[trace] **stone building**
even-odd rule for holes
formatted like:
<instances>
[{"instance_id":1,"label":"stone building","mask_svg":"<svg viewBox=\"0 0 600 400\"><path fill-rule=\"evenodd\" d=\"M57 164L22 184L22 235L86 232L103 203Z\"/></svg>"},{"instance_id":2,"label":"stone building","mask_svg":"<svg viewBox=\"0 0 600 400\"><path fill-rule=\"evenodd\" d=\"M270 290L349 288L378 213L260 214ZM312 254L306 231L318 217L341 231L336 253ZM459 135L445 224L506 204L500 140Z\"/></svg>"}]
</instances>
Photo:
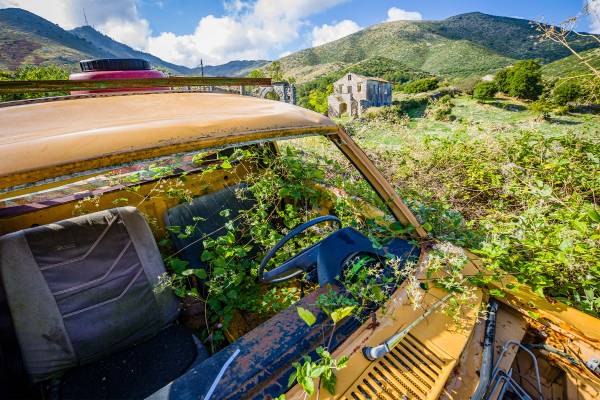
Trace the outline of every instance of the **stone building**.
<instances>
[{"instance_id":1,"label":"stone building","mask_svg":"<svg viewBox=\"0 0 600 400\"><path fill-rule=\"evenodd\" d=\"M392 104L392 87L391 83L382 79L364 76L353 73L348 73L337 81L333 83L334 93L328 97L328 114L332 117L339 117L344 115L355 116L360 116L364 110L370 107L374 107L387 106Z\"/></svg>"},{"instance_id":2,"label":"stone building","mask_svg":"<svg viewBox=\"0 0 600 400\"><path fill-rule=\"evenodd\" d=\"M267 98L293 104L296 104L296 86L287 82L272 82L272 86L260 87L258 95L262 98Z\"/></svg>"}]
</instances>

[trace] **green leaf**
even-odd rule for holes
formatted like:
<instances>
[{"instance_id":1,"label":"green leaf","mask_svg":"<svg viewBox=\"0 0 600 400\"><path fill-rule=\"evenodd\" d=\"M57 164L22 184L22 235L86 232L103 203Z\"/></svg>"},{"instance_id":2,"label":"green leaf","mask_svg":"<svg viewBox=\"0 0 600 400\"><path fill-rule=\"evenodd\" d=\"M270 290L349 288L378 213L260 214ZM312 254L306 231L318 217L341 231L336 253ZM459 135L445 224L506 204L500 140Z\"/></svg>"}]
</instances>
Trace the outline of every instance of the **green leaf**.
<instances>
[{"instance_id":1,"label":"green leaf","mask_svg":"<svg viewBox=\"0 0 600 400\"><path fill-rule=\"evenodd\" d=\"M505 293L502 291L498 289L492 289L489 291L490 295L491 295L498 298L503 298L505 297Z\"/></svg>"},{"instance_id":2,"label":"green leaf","mask_svg":"<svg viewBox=\"0 0 600 400\"><path fill-rule=\"evenodd\" d=\"M182 270L181 275L185 276L189 276L193 274L194 274L194 270L192 269L188 269L183 271Z\"/></svg>"},{"instance_id":3,"label":"green leaf","mask_svg":"<svg viewBox=\"0 0 600 400\"><path fill-rule=\"evenodd\" d=\"M336 365L337 369L342 369L346 367L348 363L349 359L349 357L347 356L343 356L337 361Z\"/></svg>"},{"instance_id":4,"label":"green leaf","mask_svg":"<svg viewBox=\"0 0 600 400\"><path fill-rule=\"evenodd\" d=\"M202 269L195 269L194 272L195 276L199 278L200 279L205 279L207 278L207 274L206 270Z\"/></svg>"},{"instance_id":5,"label":"green leaf","mask_svg":"<svg viewBox=\"0 0 600 400\"><path fill-rule=\"evenodd\" d=\"M598 211L593 208L592 208L587 212L588 216L591 220L595 222L600 223L600 213L598 213Z\"/></svg>"},{"instance_id":6,"label":"green leaf","mask_svg":"<svg viewBox=\"0 0 600 400\"><path fill-rule=\"evenodd\" d=\"M222 162L221 167L223 169L231 169L232 167L232 165L229 160L228 161L227 159Z\"/></svg>"},{"instance_id":7,"label":"green leaf","mask_svg":"<svg viewBox=\"0 0 600 400\"><path fill-rule=\"evenodd\" d=\"M301 307L297 307L297 312L300 317L309 327L313 325L316 321L316 316L310 311Z\"/></svg>"},{"instance_id":8,"label":"green leaf","mask_svg":"<svg viewBox=\"0 0 600 400\"><path fill-rule=\"evenodd\" d=\"M304 377L298 377L298 382L309 396L311 396L314 394L315 390L314 382L312 378L302 376Z\"/></svg>"},{"instance_id":9,"label":"green leaf","mask_svg":"<svg viewBox=\"0 0 600 400\"><path fill-rule=\"evenodd\" d=\"M340 321L346 317L350 315L355 308L355 306L346 306L348 307L343 307L335 310L331 313L331 317L333 321L337 324Z\"/></svg>"},{"instance_id":10,"label":"green leaf","mask_svg":"<svg viewBox=\"0 0 600 400\"><path fill-rule=\"evenodd\" d=\"M294 370L288 379L288 388L292 387L294 384L296 380L297 376L297 372L295 371Z\"/></svg>"}]
</instances>

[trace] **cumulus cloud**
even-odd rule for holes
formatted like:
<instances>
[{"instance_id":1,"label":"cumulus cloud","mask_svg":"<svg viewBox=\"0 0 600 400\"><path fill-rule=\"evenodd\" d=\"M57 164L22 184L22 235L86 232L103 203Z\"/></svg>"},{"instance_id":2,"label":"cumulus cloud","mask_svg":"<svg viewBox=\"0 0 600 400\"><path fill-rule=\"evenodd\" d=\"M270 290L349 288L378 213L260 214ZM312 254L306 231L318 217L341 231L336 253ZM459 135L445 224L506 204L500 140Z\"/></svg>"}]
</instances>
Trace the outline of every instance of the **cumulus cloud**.
<instances>
[{"instance_id":1,"label":"cumulus cloud","mask_svg":"<svg viewBox=\"0 0 600 400\"><path fill-rule=\"evenodd\" d=\"M225 3L228 15L219 17L211 15L202 18L193 33L188 35L178 35L168 32L149 38L147 50L168 61L189 66L197 66L202 58L208 64L219 64L236 59L261 59L268 58L269 54L286 51L286 46L300 38L300 29L308 25L307 18L348 0L259 0L255 1L233 0Z\"/></svg>"},{"instance_id":2,"label":"cumulus cloud","mask_svg":"<svg viewBox=\"0 0 600 400\"><path fill-rule=\"evenodd\" d=\"M26 9L68 29L84 24L83 9L85 9L90 24L100 31L115 39L138 49L146 51L171 62L192 67L197 66L202 58L206 64L220 64L236 59L249 59L268 58L270 54L276 54L289 50L289 45L300 38L301 32L311 25L307 18L349 0L224 0L225 16L208 15L200 19L194 31L184 35L177 35L171 32L153 33L148 22L139 15L138 0L0 0L0 7L18 7ZM358 26L350 21L342 21L342 25L338 24L331 26L325 25L321 27L322 36L334 37L335 30L347 34Z\"/></svg>"},{"instance_id":3,"label":"cumulus cloud","mask_svg":"<svg viewBox=\"0 0 600 400\"><path fill-rule=\"evenodd\" d=\"M314 27L312 31L312 46L318 46L333 41L356 32L362 28L354 21L347 19L332 25L326 24L320 26Z\"/></svg>"},{"instance_id":4,"label":"cumulus cloud","mask_svg":"<svg viewBox=\"0 0 600 400\"><path fill-rule=\"evenodd\" d=\"M402 20L422 20L423 18L421 13L416 11L409 11L405 10L395 7L391 7L387 12L388 17L387 22Z\"/></svg>"},{"instance_id":5,"label":"cumulus cloud","mask_svg":"<svg viewBox=\"0 0 600 400\"><path fill-rule=\"evenodd\" d=\"M138 0L104 0L100 1L94 0L0 0L0 8L13 7L23 8L55 23L66 29L70 29L85 24L84 9L89 23L98 30L114 39L127 44L137 49L144 49L147 44L147 39L151 33L149 22L140 17L138 10Z\"/></svg>"},{"instance_id":6,"label":"cumulus cloud","mask_svg":"<svg viewBox=\"0 0 600 400\"><path fill-rule=\"evenodd\" d=\"M589 0L587 4L587 10L589 13L590 23L590 27L591 33L600 34L600 0Z\"/></svg>"}]
</instances>

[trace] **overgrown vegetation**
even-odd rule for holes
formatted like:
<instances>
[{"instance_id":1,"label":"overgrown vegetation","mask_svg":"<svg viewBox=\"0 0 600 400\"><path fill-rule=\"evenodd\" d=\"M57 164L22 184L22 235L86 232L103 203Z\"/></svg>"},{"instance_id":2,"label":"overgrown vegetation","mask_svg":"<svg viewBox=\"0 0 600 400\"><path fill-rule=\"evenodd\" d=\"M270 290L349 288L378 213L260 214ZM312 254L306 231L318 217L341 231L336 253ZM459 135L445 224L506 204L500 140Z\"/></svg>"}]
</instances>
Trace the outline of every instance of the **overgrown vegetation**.
<instances>
[{"instance_id":1,"label":"overgrown vegetation","mask_svg":"<svg viewBox=\"0 0 600 400\"><path fill-rule=\"evenodd\" d=\"M43 66L26 65L13 72L4 72L0 71L0 80L61 80L68 79L70 73L65 69L55 65ZM49 93L5 94L0 94L0 101L8 101L32 98L66 95L68 93L58 92L51 92Z\"/></svg>"},{"instance_id":2,"label":"overgrown vegetation","mask_svg":"<svg viewBox=\"0 0 600 400\"><path fill-rule=\"evenodd\" d=\"M594 315L600 315L600 205L597 197L600 186L600 134L597 127L600 122L598 116L566 116L545 121L537 119L536 114L510 101L498 100L493 104L478 104L465 98L451 100L457 105L452 111L457 120L453 122L436 121L432 118L413 118L401 125L380 119L348 122L346 127L377 162L433 236L467 247L482 256L487 266L498 272L510 271L522 282L532 286L538 294L561 300Z\"/></svg>"}]
</instances>

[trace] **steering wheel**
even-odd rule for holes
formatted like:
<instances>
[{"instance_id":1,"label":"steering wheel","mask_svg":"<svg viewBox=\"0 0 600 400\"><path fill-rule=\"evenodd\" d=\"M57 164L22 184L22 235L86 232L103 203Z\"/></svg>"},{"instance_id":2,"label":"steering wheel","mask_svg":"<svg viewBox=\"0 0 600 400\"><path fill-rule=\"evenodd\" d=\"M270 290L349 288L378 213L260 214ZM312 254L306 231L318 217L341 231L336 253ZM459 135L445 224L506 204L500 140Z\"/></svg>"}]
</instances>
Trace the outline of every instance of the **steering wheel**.
<instances>
[{"instance_id":1,"label":"steering wheel","mask_svg":"<svg viewBox=\"0 0 600 400\"><path fill-rule=\"evenodd\" d=\"M316 244L308 248L303 250L298 254L287 260L277 267L269 271L264 271L266 264L271 260L278 250L286 244L290 240L312 226L325 222L332 221L338 223L338 229L341 228L341 221L337 217L330 215L318 217L299 225L293 229L278 242L265 256L261 262L259 268L258 275L263 282L274 283L282 282L290 279L308 270L314 263L315 258L315 254L312 254L316 248Z\"/></svg>"}]
</instances>

